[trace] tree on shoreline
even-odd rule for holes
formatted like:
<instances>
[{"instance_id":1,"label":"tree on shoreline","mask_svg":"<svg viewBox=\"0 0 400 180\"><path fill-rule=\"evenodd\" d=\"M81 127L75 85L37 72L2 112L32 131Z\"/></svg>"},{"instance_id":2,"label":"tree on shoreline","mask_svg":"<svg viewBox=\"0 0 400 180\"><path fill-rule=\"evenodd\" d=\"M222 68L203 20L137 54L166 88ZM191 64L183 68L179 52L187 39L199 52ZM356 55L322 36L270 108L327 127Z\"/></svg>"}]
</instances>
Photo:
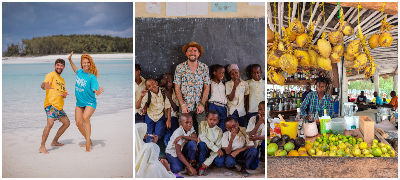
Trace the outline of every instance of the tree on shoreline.
<instances>
[{"instance_id":1,"label":"tree on shoreline","mask_svg":"<svg viewBox=\"0 0 400 180\"><path fill-rule=\"evenodd\" d=\"M82 53L84 51L89 52L93 54L102 53L124 52L129 53L133 53L133 38L112 37L109 35L88 35L90 34L80 35L73 34L71 35L64 35L56 35L40 37L34 37L31 39L22 39L21 45L15 44L14 43L7 47L6 51L2 52L4 57L15 56L37 56L57 54L64 54L73 51L78 53Z\"/></svg>"}]
</instances>

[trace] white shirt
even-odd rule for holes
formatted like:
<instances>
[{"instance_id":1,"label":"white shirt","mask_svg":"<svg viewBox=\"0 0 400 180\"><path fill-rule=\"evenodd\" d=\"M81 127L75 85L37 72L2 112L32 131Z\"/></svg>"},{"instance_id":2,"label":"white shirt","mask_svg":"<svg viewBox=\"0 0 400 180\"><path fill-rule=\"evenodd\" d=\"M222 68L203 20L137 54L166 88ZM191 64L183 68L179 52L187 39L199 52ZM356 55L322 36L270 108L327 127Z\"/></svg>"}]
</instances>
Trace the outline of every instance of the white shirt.
<instances>
[{"instance_id":1,"label":"white shirt","mask_svg":"<svg viewBox=\"0 0 400 180\"><path fill-rule=\"evenodd\" d=\"M253 141L250 141L248 136L246 132L246 128L244 127L238 127L240 128L239 132L235 137L232 143L232 151L242 148L245 146L254 146L254 145ZM226 149L229 145L229 142L231 138L231 132L229 131L225 131L227 132L223 133L222 142L222 148Z\"/></svg>"},{"instance_id":2,"label":"white shirt","mask_svg":"<svg viewBox=\"0 0 400 180\"><path fill-rule=\"evenodd\" d=\"M258 81L253 80L255 79L249 79L251 80L247 80L247 82L249 86L249 108L248 112L255 113L253 112L258 112L258 106L261 101L265 101L265 81L261 79Z\"/></svg>"},{"instance_id":3,"label":"white shirt","mask_svg":"<svg viewBox=\"0 0 400 180\"><path fill-rule=\"evenodd\" d=\"M228 102L225 92L225 86L222 82L222 81L219 83L218 84L212 80L211 81L211 96L209 100L207 101L212 102L218 102L223 104L227 104L227 100Z\"/></svg>"},{"instance_id":4,"label":"white shirt","mask_svg":"<svg viewBox=\"0 0 400 180\"><path fill-rule=\"evenodd\" d=\"M193 127L192 127L190 131L186 132L185 131L181 125L180 127L176 129L170 138L170 141L169 141L165 151L165 153L167 153L174 157L177 157L176 148L174 142L176 138L183 135L184 136L191 136L191 134L195 134L196 133ZM182 150L184 146L188 141L187 139L181 138L178 142L179 145L181 145L181 150Z\"/></svg>"},{"instance_id":5,"label":"white shirt","mask_svg":"<svg viewBox=\"0 0 400 180\"><path fill-rule=\"evenodd\" d=\"M212 128L210 128L207 121L202 121L199 126L199 139L206 144L208 148L212 150L209 157L204 161L204 164L208 166L211 165L214 160L218 155L218 150L220 150L222 143L222 138L223 134L221 128L220 128L216 125Z\"/></svg>"},{"instance_id":6,"label":"white shirt","mask_svg":"<svg viewBox=\"0 0 400 180\"><path fill-rule=\"evenodd\" d=\"M245 108L244 105L244 96L249 94L249 87L247 82L242 80L239 81L241 81L237 87L236 88L235 95L232 101L229 101L229 98L228 101L227 105L228 109L228 114L231 115L233 114L235 110L237 110L239 115L239 117L245 116L246 114ZM226 83L226 95L228 96L231 94L234 84L235 83L231 80Z\"/></svg>"},{"instance_id":7,"label":"white shirt","mask_svg":"<svg viewBox=\"0 0 400 180\"><path fill-rule=\"evenodd\" d=\"M247 132L248 135L255 127L256 123L256 119L258 115L256 115L249 119L249 121L246 132ZM256 130L256 135L261 136L265 136L265 125L263 122L259 127L257 131ZM257 147L258 146L262 144L262 140L255 140L254 142L253 140L255 147L256 149Z\"/></svg>"},{"instance_id":8,"label":"white shirt","mask_svg":"<svg viewBox=\"0 0 400 180\"><path fill-rule=\"evenodd\" d=\"M135 106L140 97L141 93L141 92L145 87L145 81L146 81L141 75L140 78L143 81L139 84L138 85L135 81ZM135 114L138 113L141 115L144 115L140 113L144 106L141 106L141 108L135 110Z\"/></svg>"}]
</instances>

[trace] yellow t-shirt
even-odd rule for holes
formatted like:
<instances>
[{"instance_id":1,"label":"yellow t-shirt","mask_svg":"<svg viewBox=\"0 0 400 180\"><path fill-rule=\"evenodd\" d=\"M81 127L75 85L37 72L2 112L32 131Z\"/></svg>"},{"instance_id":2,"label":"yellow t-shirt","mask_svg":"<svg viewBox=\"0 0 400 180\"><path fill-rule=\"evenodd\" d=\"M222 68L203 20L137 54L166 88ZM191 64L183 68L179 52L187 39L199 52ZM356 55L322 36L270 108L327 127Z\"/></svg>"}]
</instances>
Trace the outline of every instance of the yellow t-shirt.
<instances>
[{"instance_id":1,"label":"yellow t-shirt","mask_svg":"<svg viewBox=\"0 0 400 180\"><path fill-rule=\"evenodd\" d=\"M64 92L66 92L64 79L60 76L54 71L47 74L44 81L42 81L47 83L47 82L51 83L50 87L54 89L46 89L46 97L44 103L44 108L45 108L50 105L51 105L56 108L56 109L61 110L63 109L64 101L62 96L58 96L60 95Z\"/></svg>"}]
</instances>

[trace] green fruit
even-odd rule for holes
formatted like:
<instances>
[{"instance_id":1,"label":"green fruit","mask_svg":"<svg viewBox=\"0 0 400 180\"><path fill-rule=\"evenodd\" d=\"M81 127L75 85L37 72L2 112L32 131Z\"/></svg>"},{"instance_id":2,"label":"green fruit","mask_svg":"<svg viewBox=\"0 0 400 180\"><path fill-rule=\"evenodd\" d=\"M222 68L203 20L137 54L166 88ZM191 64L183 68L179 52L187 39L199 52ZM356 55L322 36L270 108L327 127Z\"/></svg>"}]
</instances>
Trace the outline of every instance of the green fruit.
<instances>
[{"instance_id":1,"label":"green fruit","mask_svg":"<svg viewBox=\"0 0 400 180\"><path fill-rule=\"evenodd\" d=\"M346 152L347 153L344 153L343 157L350 157L350 154Z\"/></svg>"},{"instance_id":2,"label":"green fruit","mask_svg":"<svg viewBox=\"0 0 400 180\"><path fill-rule=\"evenodd\" d=\"M335 150L336 152L337 148L336 146L331 146L330 148L330 152L331 151Z\"/></svg>"},{"instance_id":3,"label":"green fruit","mask_svg":"<svg viewBox=\"0 0 400 180\"><path fill-rule=\"evenodd\" d=\"M333 157L336 156L336 153L332 152L330 152L329 156Z\"/></svg>"},{"instance_id":4,"label":"green fruit","mask_svg":"<svg viewBox=\"0 0 400 180\"><path fill-rule=\"evenodd\" d=\"M378 140L375 139L374 138L372 142L375 144L378 144Z\"/></svg>"},{"instance_id":5,"label":"green fruit","mask_svg":"<svg viewBox=\"0 0 400 180\"><path fill-rule=\"evenodd\" d=\"M381 150L383 154L387 153L389 151L385 148L387 147L381 147Z\"/></svg>"},{"instance_id":6,"label":"green fruit","mask_svg":"<svg viewBox=\"0 0 400 180\"><path fill-rule=\"evenodd\" d=\"M342 149L338 149L340 150L337 150L336 154L342 156L344 155L345 151Z\"/></svg>"},{"instance_id":7,"label":"green fruit","mask_svg":"<svg viewBox=\"0 0 400 180\"><path fill-rule=\"evenodd\" d=\"M376 147L372 149L372 155L375 157L380 157L382 154L382 152L380 148Z\"/></svg>"},{"instance_id":8,"label":"green fruit","mask_svg":"<svg viewBox=\"0 0 400 180\"><path fill-rule=\"evenodd\" d=\"M338 145L338 142L334 142L333 145L336 146Z\"/></svg>"},{"instance_id":9,"label":"green fruit","mask_svg":"<svg viewBox=\"0 0 400 180\"><path fill-rule=\"evenodd\" d=\"M359 149L353 149L352 154L357 157L359 157L361 154L361 150Z\"/></svg>"},{"instance_id":10,"label":"green fruit","mask_svg":"<svg viewBox=\"0 0 400 180\"><path fill-rule=\"evenodd\" d=\"M380 143L377 145L381 148L385 146L385 144L384 143Z\"/></svg>"},{"instance_id":11,"label":"green fruit","mask_svg":"<svg viewBox=\"0 0 400 180\"><path fill-rule=\"evenodd\" d=\"M340 148L338 149L342 149L345 150L346 149L346 145L344 143L340 143L338 147Z\"/></svg>"},{"instance_id":12,"label":"green fruit","mask_svg":"<svg viewBox=\"0 0 400 180\"><path fill-rule=\"evenodd\" d=\"M274 155L275 156L286 156L287 154L288 153L284 150L277 150Z\"/></svg>"},{"instance_id":13,"label":"green fruit","mask_svg":"<svg viewBox=\"0 0 400 180\"><path fill-rule=\"evenodd\" d=\"M357 141L363 142L363 139L362 138L358 138Z\"/></svg>"},{"instance_id":14,"label":"green fruit","mask_svg":"<svg viewBox=\"0 0 400 180\"><path fill-rule=\"evenodd\" d=\"M316 156L322 156L323 154L323 152L321 151L317 151Z\"/></svg>"},{"instance_id":15,"label":"green fruit","mask_svg":"<svg viewBox=\"0 0 400 180\"><path fill-rule=\"evenodd\" d=\"M378 146L378 144L372 144L371 148L377 148Z\"/></svg>"},{"instance_id":16,"label":"green fruit","mask_svg":"<svg viewBox=\"0 0 400 180\"><path fill-rule=\"evenodd\" d=\"M395 157L395 151L391 149L390 151L389 149L388 155L389 153L390 157Z\"/></svg>"},{"instance_id":17,"label":"green fruit","mask_svg":"<svg viewBox=\"0 0 400 180\"><path fill-rule=\"evenodd\" d=\"M270 143L270 139L267 140L267 145L271 144Z\"/></svg>"},{"instance_id":18,"label":"green fruit","mask_svg":"<svg viewBox=\"0 0 400 180\"><path fill-rule=\"evenodd\" d=\"M308 151L308 153L310 156L315 155L316 152L314 148L310 148Z\"/></svg>"},{"instance_id":19,"label":"green fruit","mask_svg":"<svg viewBox=\"0 0 400 180\"><path fill-rule=\"evenodd\" d=\"M323 144L321 148L321 150L325 152L329 150L329 146L327 144Z\"/></svg>"},{"instance_id":20,"label":"green fruit","mask_svg":"<svg viewBox=\"0 0 400 180\"><path fill-rule=\"evenodd\" d=\"M353 146L355 149L360 149L358 144L357 144Z\"/></svg>"},{"instance_id":21,"label":"green fruit","mask_svg":"<svg viewBox=\"0 0 400 180\"><path fill-rule=\"evenodd\" d=\"M291 152L290 151L294 150L295 146L293 143L289 142L290 143L286 143L284 146L284 150L287 152Z\"/></svg>"},{"instance_id":22,"label":"green fruit","mask_svg":"<svg viewBox=\"0 0 400 180\"><path fill-rule=\"evenodd\" d=\"M385 146L387 150L391 150L391 146L387 144Z\"/></svg>"},{"instance_id":23,"label":"green fruit","mask_svg":"<svg viewBox=\"0 0 400 180\"><path fill-rule=\"evenodd\" d=\"M278 145L276 143L272 143L268 145L267 148L267 153L269 156L273 156L278 149Z\"/></svg>"}]
</instances>

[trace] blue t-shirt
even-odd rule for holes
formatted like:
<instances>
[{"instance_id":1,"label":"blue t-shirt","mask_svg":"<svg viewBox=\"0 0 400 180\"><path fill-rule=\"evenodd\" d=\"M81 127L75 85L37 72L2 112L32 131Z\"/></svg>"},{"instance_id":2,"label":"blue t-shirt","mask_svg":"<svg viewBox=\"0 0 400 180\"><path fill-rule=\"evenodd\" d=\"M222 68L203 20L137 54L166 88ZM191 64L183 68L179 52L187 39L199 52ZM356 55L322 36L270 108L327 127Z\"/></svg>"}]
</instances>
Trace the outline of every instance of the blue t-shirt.
<instances>
[{"instance_id":1,"label":"blue t-shirt","mask_svg":"<svg viewBox=\"0 0 400 180\"><path fill-rule=\"evenodd\" d=\"M77 71L77 75L75 87L76 102L76 106L81 107L92 106L95 110L97 105L97 104L94 90L92 89L98 90L99 87L97 79L95 75L94 74L86 73L82 70L84 69L80 69L78 70Z\"/></svg>"},{"instance_id":2,"label":"blue t-shirt","mask_svg":"<svg viewBox=\"0 0 400 180\"><path fill-rule=\"evenodd\" d=\"M376 104L378 105L382 105L383 103L382 99L377 95L376 98Z\"/></svg>"}]
</instances>

